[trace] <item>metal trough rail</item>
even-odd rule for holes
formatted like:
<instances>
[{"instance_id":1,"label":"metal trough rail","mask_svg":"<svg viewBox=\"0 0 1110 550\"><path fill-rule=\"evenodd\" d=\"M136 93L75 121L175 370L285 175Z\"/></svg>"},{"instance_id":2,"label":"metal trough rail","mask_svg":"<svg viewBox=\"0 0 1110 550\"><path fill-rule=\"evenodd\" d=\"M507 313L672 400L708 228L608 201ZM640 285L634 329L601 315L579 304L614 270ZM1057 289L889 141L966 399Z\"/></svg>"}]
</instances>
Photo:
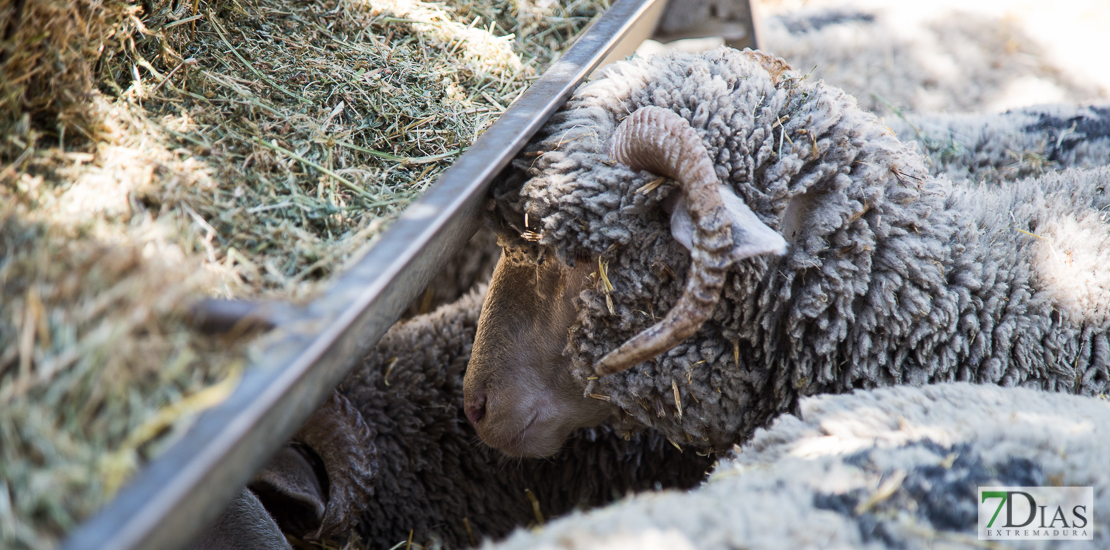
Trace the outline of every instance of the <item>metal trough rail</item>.
<instances>
[{"instance_id":1,"label":"metal trough rail","mask_svg":"<svg viewBox=\"0 0 1110 550\"><path fill-rule=\"evenodd\" d=\"M242 486L299 427L365 355L450 258L464 245L481 224L481 205L490 183L582 80L603 62L629 54L652 32L666 0L617 0L540 79L495 122L418 201L408 207L381 240L319 299L302 309L285 308L273 343L251 363L236 390L224 403L202 414L194 426L165 453L147 465L104 509L69 535L63 547L70 550L99 549L119 550L185 547L205 526L211 523Z\"/></svg>"}]
</instances>

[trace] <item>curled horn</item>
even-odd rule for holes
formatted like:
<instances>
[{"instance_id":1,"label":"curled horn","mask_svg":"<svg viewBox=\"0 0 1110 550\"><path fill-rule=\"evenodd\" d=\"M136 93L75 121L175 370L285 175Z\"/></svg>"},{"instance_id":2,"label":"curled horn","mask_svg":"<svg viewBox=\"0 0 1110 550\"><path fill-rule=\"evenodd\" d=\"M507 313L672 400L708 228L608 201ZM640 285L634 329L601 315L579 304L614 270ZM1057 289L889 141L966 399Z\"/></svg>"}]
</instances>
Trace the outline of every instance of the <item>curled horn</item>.
<instances>
[{"instance_id":1,"label":"curled horn","mask_svg":"<svg viewBox=\"0 0 1110 550\"><path fill-rule=\"evenodd\" d=\"M610 157L637 170L645 170L677 180L687 201L689 214L695 226L691 262L683 295L662 321L644 330L602 358L595 366L595 373L599 376L620 372L669 350L695 333L710 315L719 300L726 272L731 262L727 254L731 241L731 224L725 212L719 189L720 184L707 150L697 134L685 119L670 110L651 106L639 109L620 124L614 133L610 146Z\"/></svg>"}]
</instances>

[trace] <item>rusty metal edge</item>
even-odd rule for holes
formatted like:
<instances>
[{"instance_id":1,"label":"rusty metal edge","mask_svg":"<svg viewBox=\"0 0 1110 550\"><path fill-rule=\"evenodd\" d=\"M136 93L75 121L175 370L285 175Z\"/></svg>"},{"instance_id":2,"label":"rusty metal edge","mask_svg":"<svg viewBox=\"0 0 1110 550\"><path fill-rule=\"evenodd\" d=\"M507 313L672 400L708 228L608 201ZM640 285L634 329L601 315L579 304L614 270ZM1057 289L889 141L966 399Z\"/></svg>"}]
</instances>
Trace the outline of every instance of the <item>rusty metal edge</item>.
<instances>
[{"instance_id":1,"label":"rusty metal edge","mask_svg":"<svg viewBox=\"0 0 1110 550\"><path fill-rule=\"evenodd\" d=\"M238 387L225 402L201 415L194 426L167 451L147 465L108 505L69 535L63 546L64 550L183 548L206 526L212 522L243 485L298 428L378 340L445 263L461 248L480 225L482 201L491 181L592 70L621 48L629 53L643 36L652 30L666 0L617 0L538 81L493 124L418 201L411 205L373 247L320 298L304 309L299 317L276 328L262 354L253 359Z\"/></svg>"}]
</instances>

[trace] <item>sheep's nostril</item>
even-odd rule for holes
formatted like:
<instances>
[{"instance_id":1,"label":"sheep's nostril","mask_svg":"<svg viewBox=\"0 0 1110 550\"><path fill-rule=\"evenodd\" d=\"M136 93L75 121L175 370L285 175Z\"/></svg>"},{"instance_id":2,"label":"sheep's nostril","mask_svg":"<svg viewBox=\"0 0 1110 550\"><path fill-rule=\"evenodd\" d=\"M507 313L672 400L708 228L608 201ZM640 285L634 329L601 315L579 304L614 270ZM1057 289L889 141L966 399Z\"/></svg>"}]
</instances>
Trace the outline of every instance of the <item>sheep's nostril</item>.
<instances>
[{"instance_id":1,"label":"sheep's nostril","mask_svg":"<svg viewBox=\"0 0 1110 550\"><path fill-rule=\"evenodd\" d=\"M480 393L476 395L468 396L465 401L465 414L472 424L476 424L485 416L486 408L486 396Z\"/></svg>"}]
</instances>

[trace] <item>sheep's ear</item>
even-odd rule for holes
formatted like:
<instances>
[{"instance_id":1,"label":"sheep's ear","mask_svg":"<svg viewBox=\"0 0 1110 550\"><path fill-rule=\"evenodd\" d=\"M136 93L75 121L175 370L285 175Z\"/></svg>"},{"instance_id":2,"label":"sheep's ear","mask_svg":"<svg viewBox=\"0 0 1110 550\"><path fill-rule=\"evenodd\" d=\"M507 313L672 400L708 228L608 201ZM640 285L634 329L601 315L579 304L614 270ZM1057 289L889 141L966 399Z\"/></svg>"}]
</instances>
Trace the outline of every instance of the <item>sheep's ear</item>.
<instances>
[{"instance_id":1,"label":"sheep's ear","mask_svg":"<svg viewBox=\"0 0 1110 550\"><path fill-rule=\"evenodd\" d=\"M239 494L223 511L214 524L200 534L188 548L190 550L292 550L292 546L287 541L276 523L253 492L244 487Z\"/></svg>"},{"instance_id":2,"label":"sheep's ear","mask_svg":"<svg viewBox=\"0 0 1110 550\"><path fill-rule=\"evenodd\" d=\"M284 532L290 533L302 538L318 529L326 512L325 481L320 479L313 464L319 461L307 448L293 443L280 449L271 460L249 485Z\"/></svg>"},{"instance_id":3,"label":"sheep's ear","mask_svg":"<svg viewBox=\"0 0 1110 550\"><path fill-rule=\"evenodd\" d=\"M726 211L732 222L732 234L733 246L729 255L734 262L747 258L765 254L783 255L786 250L786 241L782 236L760 221L747 205L726 186L721 185L720 195ZM693 249L692 243L695 227L687 209L687 202L685 196L681 196L674 205L670 220L672 236L689 250Z\"/></svg>"}]
</instances>

